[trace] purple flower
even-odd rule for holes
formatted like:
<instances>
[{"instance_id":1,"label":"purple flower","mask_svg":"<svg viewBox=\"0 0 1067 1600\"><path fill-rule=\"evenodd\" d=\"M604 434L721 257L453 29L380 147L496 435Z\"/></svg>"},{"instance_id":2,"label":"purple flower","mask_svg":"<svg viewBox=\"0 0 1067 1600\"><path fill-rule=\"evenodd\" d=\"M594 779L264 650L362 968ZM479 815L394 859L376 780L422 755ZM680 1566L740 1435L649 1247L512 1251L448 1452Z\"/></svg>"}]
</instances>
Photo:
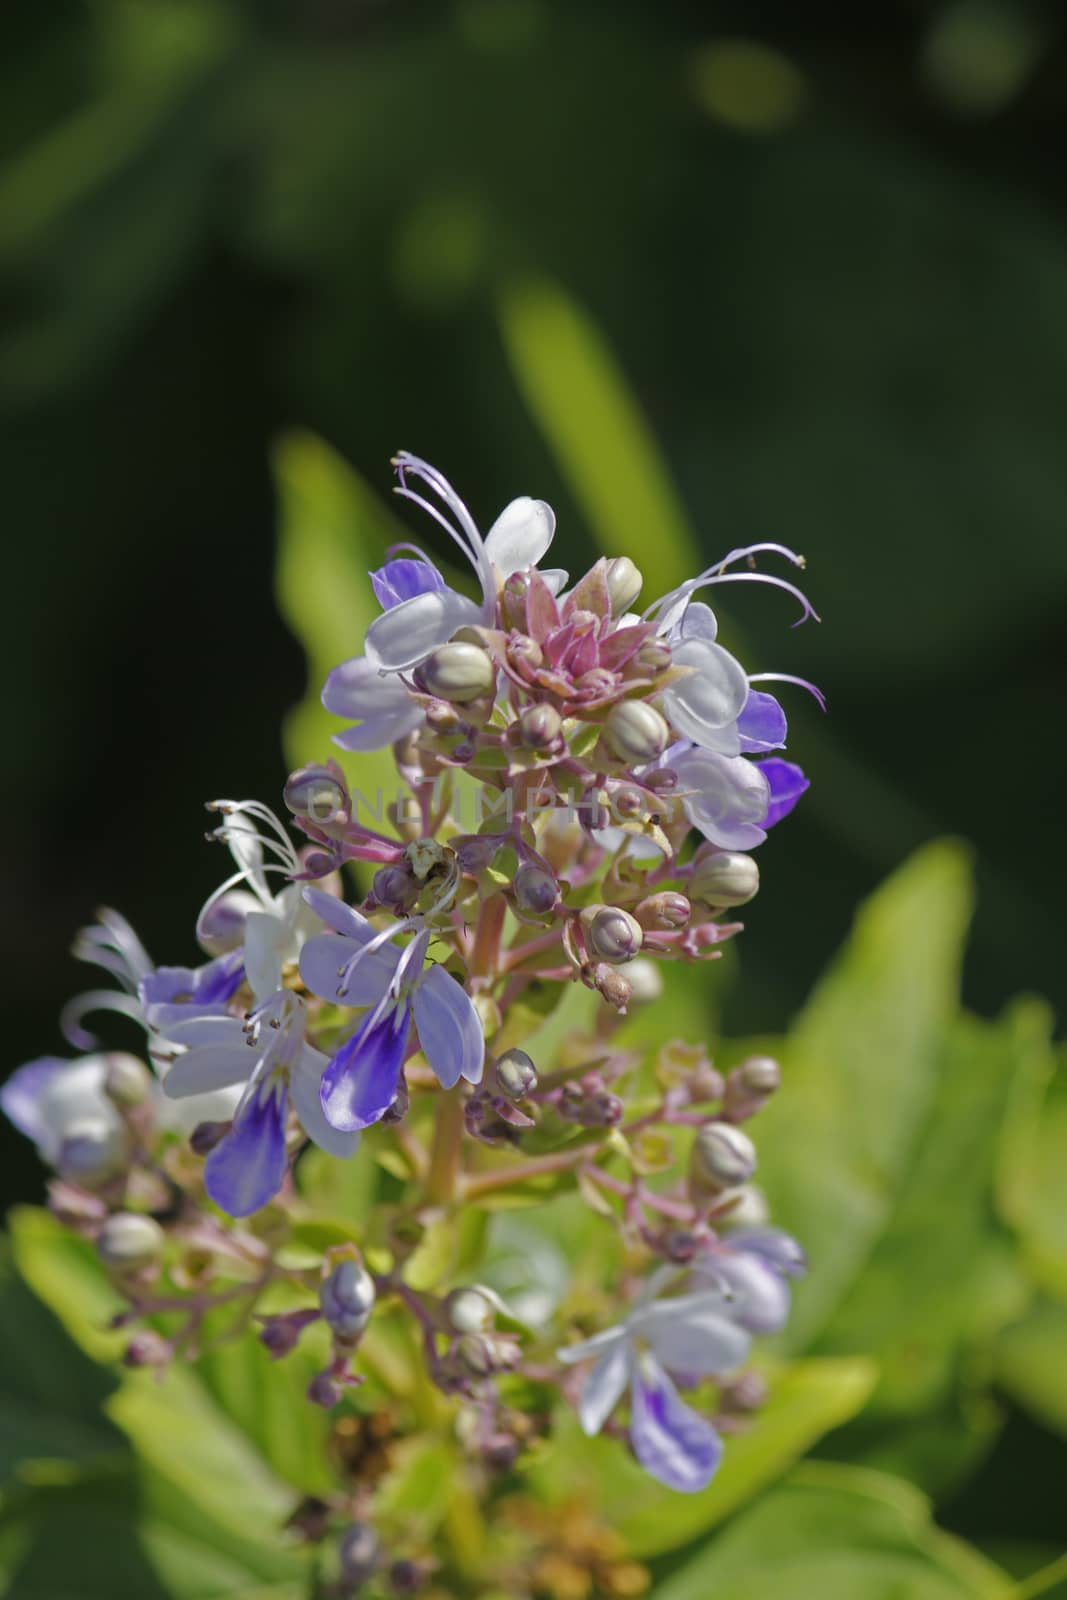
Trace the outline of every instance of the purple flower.
<instances>
[{"instance_id":1,"label":"purple flower","mask_svg":"<svg viewBox=\"0 0 1067 1600\"><path fill-rule=\"evenodd\" d=\"M693 1264L693 1279L708 1289L718 1289L728 1297L730 1318L751 1333L773 1333L782 1330L788 1318L791 1300L787 1278L802 1276L806 1270L805 1254L795 1240L781 1230L769 1228L737 1229L730 1233L720 1249Z\"/></svg>"},{"instance_id":2,"label":"purple flower","mask_svg":"<svg viewBox=\"0 0 1067 1600\"><path fill-rule=\"evenodd\" d=\"M92 1127L103 1137L120 1137L124 1125L115 1104L104 1091L112 1056L96 1053L74 1061L56 1057L43 1057L17 1068L0 1090L0 1108L15 1127L35 1144L42 1160L52 1167L58 1164L64 1141Z\"/></svg>"},{"instance_id":3,"label":"purple flower","mask_svg":"<svg viewBox=\"0 0 1067 1600\"><path fill-rule=\"evenodd\" d=\"M810 783L799 766L775 756L759 763L759 768L769 787L769 803L763 826L770 828L792 811L801 795L810 787Z\"/></svg>"},{"instance_id":4,"label":"purple flower","mask_svg":"<svg viewBox=\"0 0 1067 1600\"><path fill-rule=\"evenodd\" d=\"M443 591L446 587L443 576L430 561L420 556L418 559L406 558L391 559L381 568L370 574L373 591L383 611L423 594Z\"/></svg>"},{"instance_id":5,"label":"purple flower","mask_svg":"<svg viewBox=\"0 0 1067 1600\"><path fill-rule=\"evenodd\" d=\"M303 1001L290 990L280 989L255 1008L243 1023L237 1018L194 1018L172 1030L171 1039L185 1049L165 1078L164 1092L179 1099L244 1084L244 1090L234 1111L231 1129L207 1157L204 1176L208 1193L218 1206L233 1216L247 1216L267 1203L280 1188L287 1170L286 1125L290 1105L310 1139L333 1156L350 1157L356 1150L359 1135L339 1132L324 1118L318 1095L327 1058L305 1039L306 1010Z\"/></svg>"},{"instance_id":6,"label":"purple flower","mask_svg":"<svg viewBox=\"0 0 1067 1600\"><path fill-rule=\"evenodd\" d=\"M597 1434L628 1388L631 1399L630 1438L635 1457L654 1478L673 1489L692 1493L708 1486L722 1456L722 1442L714 1426L682 1401L670 1373L688 1381L733 1372L748 1358L750 1334L731 1316L728 1298L719 1287L670 1299L653 1298L673 1272L653 1274L645 1296L622 1324L581 1343L557 1350L558 1359L568 1364L596 1357L581 1391L577 1413L584 1433Z\"/></svg>"},{"instance_id":7,"label":"purple flower","mask_svg":"<svg viewBox=\"0 0 1067 1600\"><path fill-rule=\"evenodd\" d=\"M336 1003L369 1008L353 1035L337 1051L323 1074L321 1097L326 1118L333 1127L346 1131L364 1128L379 1120L395 1099L413 1020L421 1050L444 1088L451 1088L462 1078L476 1084L481 1078L484 1061L484 1035L475 1007L464 989L439 964L424 965L430 934L422 929L402 951L390 942L414 923L400 924L381 933L353 909L310 887L304 893L309 906L336 931L308 940L299 960L302 979L312 992Z\"/></svg>"}]
</instances>

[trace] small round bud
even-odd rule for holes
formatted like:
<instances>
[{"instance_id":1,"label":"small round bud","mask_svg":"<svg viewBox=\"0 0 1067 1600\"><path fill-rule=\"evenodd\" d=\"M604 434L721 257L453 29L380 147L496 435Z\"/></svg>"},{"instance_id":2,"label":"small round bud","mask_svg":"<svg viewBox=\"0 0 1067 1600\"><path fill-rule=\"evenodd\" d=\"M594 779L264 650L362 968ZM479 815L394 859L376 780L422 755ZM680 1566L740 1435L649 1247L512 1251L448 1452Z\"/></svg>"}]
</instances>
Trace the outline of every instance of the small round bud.
<instances>
[{"instance_id":1,"label":"small round bud","mask_svg":"<svg viewBox=\"0 0 1067 1600\"><path fill-rule=\"evenodd\" d=\"M520 909L534 916L544 916L552 911L559 897L559 885L551 871L535 862L524 861L519 866L515 874L513 885L516 901Z\"/></svg>"},{"instance_id":2,"label":"small round bud","mask_svg":"<svg viewBox=\"0 0 1067 1600\"><path fill-rule=\"evenodd\" d=\"M341 1262L331 1271L320 1287L319 1298L322 1315L337 1336L345 1340L354 1340L361 1334L369 1320L375 1299L375 1288L371 1276L360 1263L350 1259Z\"/></svg>"},{"instance_id":3,"label":"small round bud","mask_svg":"<svg viewBox=\"0 0 1067 1600\"><path fill-rule=\"evenodd\" d=\"M748 1371L723 1384L720 1393L720 1402L725 1410L733 1412L751 1412L761 1409L768 1399L768 1387L764 1377L753 1371Z\"/></svg>"},{"instance_id":4,"label":"small round bud","mask_svg":"<svg viewBox=\"0 0 1067 1600\"><path fill-rule=\"evenodd\" d=\"M451 706L442 702L428 706L425 717L427 726L432 733L441 737L450 737L458 734L465 725L457 711Z\"/></svg>"},{"instance_id":5,"label":"small round bud","mask_svg":"<svg viewBox=\"0 0 1067 1600\"><path fill-rule=\"evenodd\" d=\"M173 1354L172 1346L160 1335L151 1330L146 1330L137 1334L132 1338L123 1355L123 1364L130 1368L161 1367L169 1362Z\"/></svg>"},{"instance_id":6,"label":"small round bud","mask_svg":"<svg viewBox=\"0 0 1067 1600\"><path fill-rule=\"evenodd\" d=\"M194 1127L189 1139L190 1148L194 1154L204 1158L216 1147L232 1128L232 1121L204 1121Z\"/></svg>"},{"instance_id":7,"label":"small round bud","mask_svg":"<svg viewBox=\"0 0 1067 1600\"><path fill-rule=\"evenodd\" d=\"M671 930L685 927L690 919L691 905L685 895L674 891L662 891L643 900L635 908L635 916L644 928L654 930Z\"/></svg>"},{"instance_id":8,"label":"small round bud","mask_svg":"<svg viewBox=\"0 0 1067 1600\"><path fill-rule=\"evenodd\" d=\"M476 1378L486 1378L494 1372L496 1365L493 1343L483 1334L472 1332L463 1334L458 1340L454 1349L454 1354L458 1363L469 1376Z\"/></svg>"},{"instance_id":9,"label":"small round bud","mask_svg":"<svg viewBox=\"0 0 1067 1600\"><path fill-rule=\"evenodd\" d=\"M197 928L197 939L202 949L210 956L218 957L239 947L244 941L246 920L249 913L262 911L262 905L256 897L247 891L236 889L227 892L214 901L201 916Z\"/></svg>"},{"instance_id":10,"label":"small round bud","mask_svg":"<svg viewBox=\"0 0 1067 1600\"><path fill-rule=\"evenodd\" d=\"M110 1215L97 1236L96 1247L100 1259L108 1269L120 1274L137 1272L160 1261L165 1245L165 1236L159 1224L151 1217L137 1213L121 1212Z\"/></svg>"},{"instance_id":11,"label":"small round bud","mask_svg":"<svg viewBox=\"0 0 1067 1600\"><path fill-rule=\"evenodd\" d=\"M626 979L630 983L632 1004L649 1004L661 998L664 987L662 975L656 962L645 958L638 958L627 966Z\"/></svg>"},{"instance_id":12,"label":"small round bud","mask_svg":"<svg viewBox=\"0 0 1067 1600\"><path fill-rule=\"evenodd\" d=\"M669 726L661 714L648 702L637 700L622 700L612 706L604 724L604 734L608 744L619 759L628 763L641 764L654 760L664 752L670 740Z\"/></svg>"},{"instance_id":13,"label":"small round bud","mask_svg":"<svg viewBox=\"0 0 1067 1600\"><path fill-rule=\"evenodd\" d=\"M633 659L634 666L643 677L654 677L670 668L672 658L670 648L664 641L657 639L648 639L640 648Z\"/></svg>"},{"instance_id":14,"label":"small round bud","mask_svg":"<svg viewBox=\"0 0 1067 1600\"><path fill-rule=\"evenodd\" d=\"M338 1403L342 1394L341 1386L333 1379L329 1373L324 1371L316 1375L308 1385L307 1396L309 1401L326 1409L330 1409Z\"/></svg>"},{"instance_id":15,"label":"small round bud","mask_svg":"<svg viewBox=\"0 0 1067 1600\"><path fill-rule=\"evenodd\" d=\"M521 671L526 670L524 675L530 677L543 662L543 648L537 641L525 634L517 633L509 637L506 648L509 663Z\"/></svg>"},{"instance_id":16,"label":"small round bud","mask_svg":"<svg viewBox=\"0 0 1067 1600\"><path fill-rule=\"evenodd\" d=\"M319 825L347 821L350 814L350 799L339 768L335 770L323 765L313 764L299 769L290 775L284 787L284 803L294 815Z\"/></svg>"},{"instance_id":17,"label":"small round bud","mask_svg":"<svg viewBox=\"0 0 1067 1600\"><path fill-rule=\"evenodd\" d=\"M143 1062L131 1055L119 1052L108 1054L104 1088L109 1099L117 1106L123 1109L132 1109L145 1103L152 1091L153 1078Z\"/></svg>"},{"instance_id":18,"label":"small round bud","mask_svg":"<svg viewBox=\"0 0 1067 1600\"><path fill-rule=\"evenodd\" d=\"M520 1049L513 1048L501 1055L496 1062L496 1077L502 1092L511 1100L518 1101L523 1099L536 1089L538 1080L534 1062L528 1054Z\"/></svg>"},{"instance_id":19,"label":"small round bud","mask_svg":"<svg viewBox=\"0 0 1067 1600\"><path fill-rule=\"evenodd\" d=\"M582 912L580 918L588 950L594 959L613 965L620 965L632 960L642 947L644 932L636 918L621 908L612 906L593 906Z\"/></svg>"},{"instance_id":20,"label":"small round bud","mask_svg":"<svg viewBox=\"0 0 1067 1600\"><path fill-rule=\"evenodd\" d=\"M756 1169L756 1151L751 1139L739 1129L727 1123L718 1121L707 1124L699 1130L693 1145L690 1162L690 1183L698 1190L717 1192L744 1184L752 1177Z\"/></svg>"},{"instance_id":21,"label":"small round bud","mask_svg":"<svg viewBox=\"0 0 1067 1600\"><path fill-rule=\"evenodd\" d=\"M629 610L640 593L643 586L643 575L629 557L617 557L607 563L607 583L612 615L617 618Z\"/></svg>"},{"instance_id":22,"label":"small round bud","mask_svg":"<svg viewBox=\"0 0 1067 1600\"><path fill-rule=\"evenodd\" d=\"M419 887L408 867L397 863L382 866L374 875L372 882L372 895L380 905L400 911L408 909L416 900Z\"/></svg>"},{"instance_id":23,"label":"small round bud","mask_svg":"<svg viewBox=\"0 0 1067 1600\"><path fill-rule=\"evenodd\" d=\"M738 1080L749 1093L767 1096L774 1092L781 1086L781 1070L777 1061L768 1056L752 1056L743 1061L736 1070Z\"/></svg>"},{"instance_id":24,"label":"small round bud","mask_svg":"<svg viewBox=\"0 0 1067 1600\"><path fill-rule=\"evenodd\" d=\"M698 859L693 870L689 886L691 896L711 906L725 908L743 905L752 900L758 892L760 880L758 864L753 857L742 853L725 851Z\"/></svg>"},{"instance_id":25,"label":"small round bud","mask_svg":"<svg viewBox=\"0 0 1067 1600\"><path fill-rule=\"evenodd\" d=\"M260 1342L272 1357L277 1359L289 1353L299 1341L300 1329L292 1320L284 1316L276 1316L266 1321L259 1334Z\"/></svg>"},{"instance_id":26,"label":"small round bud","mask_svg":"<svg viewBox=\"0 0 1067 1600\"><path fill-rule=\"evenodd\" d=\"M621 1013L625 1013L634 991L628 975L624 975L613 966L606 963L598 963L592 970L590 977L591 984L601 995L603 999Z\"/></svg>"},{"instance_id":27,"label":"small round bud","mask_svg":"<svg viewBox=\"0 0 1067 1600\"><path fill-rule=\"evenodd\" d=\"M448 1319L453 1329L462 1334L487 1332L494 1324L496 1309L490 1294L475 1285L452 1291L447 1298L446 1305Z\"/></svg>"},{"instance_id":28,"label":"small round bud","mask_svg":"<svg viewBox=\"0 0 1067 1600\"><path fill-rule=\"evenodd\" d=\"M459 704L468 704L493 691L496 683L496 671L491 657L481 646L467 642L453 642L437 648L420 666L417 676L426 691L437 698Z\"/></svg>"},{"instance_id":29,"label":"small round bud","mask_svg":"<svg viewBox=\"0 0 1067 1600\"><path fill-rule=\"evenodd\" d=\"M66 1181L90 1188L103 1184L123 1171L128 1155L128 1143L125 1130L121 1124L101 1117L88 1116L71 1123L63 1137L57 1160L57 1170Z\"/></svg>"},{"instance_id":30,"label":"small round bud","mask_svg":"<svg viewBox=\"0 0 1067 1600\"><path fill-rule=\"evenodd\" d=\"M762 1228L770 1222L770 1209L765 1196L757 1186L749 1184L723 1194L721 1203L730 1202L730 1207L721 1217L716 1219L716 1227L726 1233L735 1228Z\"/></svg>"},{"instance_id":31,"label":"small round bud","mask_svg":"<svg viewBox=\"0 0 1067 1600\"><path fill-rule=\"evenodd\" d=\"M518 725L520 736L523 744L534 751L553 748L559 740L562 732L562 719L558 711L549 704L542 703L527 707L520 718Z\"/></svg>"},{"instance_id":32,"label":"small round bud","mask_svg":"<svg viewBox=\"0 0 1067 1600\"><path fill-rule=\"evenodd\" d=\"M345 1584L357 1587L363 1584L373 1575L379 1559L379 1541L373 1530L367 1524L353 1523L340 1536L338 1551L341 1579Z\"/></svg>"}]
</instances>

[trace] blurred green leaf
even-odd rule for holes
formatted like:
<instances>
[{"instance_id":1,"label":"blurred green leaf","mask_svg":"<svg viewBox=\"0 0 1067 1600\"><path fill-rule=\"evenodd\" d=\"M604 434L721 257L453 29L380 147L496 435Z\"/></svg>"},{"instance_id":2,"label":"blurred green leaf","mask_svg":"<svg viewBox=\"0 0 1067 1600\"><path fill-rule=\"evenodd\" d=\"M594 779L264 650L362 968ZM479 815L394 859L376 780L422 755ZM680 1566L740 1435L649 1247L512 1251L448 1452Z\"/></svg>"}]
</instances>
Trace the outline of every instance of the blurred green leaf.
<instances>
[{"instance_id":1,"label":"blurred green leaf","mask_svg":"<svg viewBox=\"0 0 1067 1600\"><path fill-rule=\"evenodd\" d=\"M938 1064L947 1026L956 1009L963 938L972 903L966 854L958 845L944 840L918 852L862 906L847 944L817 986L790 1036L785 1050L783 1090L760 1116L759 1141L761 1173L776 1213L803 1242L814 1268L798 1288L788 1337L791 1348L803 1348L822 1332L888 1226L936 1094Z\"/></svg>"},{"instance_id":2,"label":"blurred green leaf","mask_svg":"<svg viewBox=\"0 0 1067 1600\"><path fill-rule=\"evenodd\" d=\"M1067 1054L1054 1055L1048 1044L1048 1022L1033 1045L1029 1072L1016 1097L1013 1118L1009 1125L1001 1174L1000 1197L1004 1214L1020 1235L1028 1266L1037 1282L1055 1296L1067 1299Z\"/></svg>"},{"instance_id":3,"label":"blurred green leaf","mask_svg":"<svg viewBox=\"0 0 1067 1600\"><path fill-rule=\"evenodd\" d=\"M995 1374L999 1385L1041 1423L1067 1436L1067 1306L1048 1300L1040 1300L1016 1323L1002 1333L996 1347Z\"/></svg>"},{"instance_id":4,"label":"blurred green leaf","mask_svg":"<svg viewBox=\"0 0 1067 1600\"><path fill-rule=\"evenodd\" d=\"M696 543L646 422L613 355L594 324L559 286L545 279L512 285L499 300L500 327L517 386L569 477L601 550L610 556L627 555L642 569L648 599L672 588L701 567Z\"/></svg>"},{"instance_id":5,"label":"blurred green leaf","mask_svg":"<svg viewBox=\"0 0 1067 1600\"><path fill-rule=\"evenodd\" d=\"M734 1521L697 1556L656 1588L656 1600L780 1600L817 1595L823 1600L1003 1600L1013 1591L1009 1579L979 1554L933 1526L928 1500L904 1481L864 1469L808 1462Z\"/></svg>"},{"instance_id":6,"label":"blurred green leaf","mask_svg":"<svg viewBox=\"0 0 1067 1600\"><path fill-rule=\"evenodd\" d=\"M572 1415L561 1415L552 1448L531 1475L545 1497L554 1502L572 1496L589 1496L600 1515L623 1531L629 1551L638 1558L647 1558L684 1545L719 1522L780 1476L822 1435L856 1413L868 1399L878 1371L871 1361L859 1358L801 1361L770 1375L770 1398L752 1431L729 1438L722 1467L710 1487L697 1495L680 1495L658 1485L611 1439L586 1439Z\"/></svg>"}]
</instances>

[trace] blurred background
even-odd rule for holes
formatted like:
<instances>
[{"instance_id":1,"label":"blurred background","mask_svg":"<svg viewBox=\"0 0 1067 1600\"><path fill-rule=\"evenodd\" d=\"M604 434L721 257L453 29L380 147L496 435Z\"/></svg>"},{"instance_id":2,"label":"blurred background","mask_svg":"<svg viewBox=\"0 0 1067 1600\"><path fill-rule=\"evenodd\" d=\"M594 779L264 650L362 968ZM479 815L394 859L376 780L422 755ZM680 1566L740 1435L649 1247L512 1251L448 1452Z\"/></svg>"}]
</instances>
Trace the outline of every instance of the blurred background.
<instances>
[{"instance_id":1,"label":"blurred background","mask_svg":"<svg viewBox=\"0 0 1067 1600\"><path fill-rule=\"evenodd\" d=\"M413 448L443 467L485 525L515 493L543 496L558 510L560 562L577 572L596 552L588 514L634 466L598 450L606 385L663 493L638 531L655 566L658 513L685 524L706 560L753 539L785 540L808 556L807 588L825 620L792 633L786 598L752 588L727 593L748 669L795 672L822 685L832 714L792 699L792 750L814 782L792 822L761 851L765 888L751 912L727 1019L732 1032L784 1028L847 931L855 905L923 841L949 832L974 847L980 908L963 978L966 1003L988 1017L1021 988L1055 996L1062 977L1062 803L1055 770L1067 668L1060 642L1067 609L1067 201L1067 32L1060 7L1012 0L945 0L861 7L850 26L823 5L571 0L263 0L55 0L5 6L0 24L0 464L7 519L3 933L8 1002L2 1069L59 1047L57 1006L81 984L68 941L102 899L123 909L158 960L192 958L192 913L220 873L203 840L203 801L221 793L281 797L280 716L305 693L305 659L274 603L274 441L293 427L318 433L385 497L395 448ZM967 1532L1003 1513L1017 1537L1053 1538L1067 1445L1014 1413L996 1453L950 1515ZM41 1179L32 1152L3 1127L5 1199L36 1197Z\"/></svg>"}]
</instances>

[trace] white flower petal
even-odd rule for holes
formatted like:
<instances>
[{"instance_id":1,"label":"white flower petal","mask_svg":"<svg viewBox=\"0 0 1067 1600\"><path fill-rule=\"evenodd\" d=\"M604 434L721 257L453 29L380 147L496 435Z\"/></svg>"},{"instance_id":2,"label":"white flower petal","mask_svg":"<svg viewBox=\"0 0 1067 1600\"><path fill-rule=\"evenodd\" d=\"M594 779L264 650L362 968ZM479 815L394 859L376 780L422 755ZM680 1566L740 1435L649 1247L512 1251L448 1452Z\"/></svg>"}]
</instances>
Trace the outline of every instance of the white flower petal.
<instances>
[{"instance_id":1,"label":"white flower petal","mask_svg":"<svg viewBox=\"0 0 1067 1600\"><path fill-rule=\"evenodd\" d=\"M448 589L416 596L399 604L375 619L368 628L365 640L366 657L382 672L400 672L416 666L434 650L448 641L459 627L479 623L482 619L481 609L475 602Z\"/></svg>"},{"instance_id":2,"label":"white flower petal","mask_svg":"<svg viewBox=\"0 0 1067 1600\"><path fill-rule=\"evenodd\" d=\"M524 496L510 502L495 521L485 540L485 551L501 576L505 578L515 572L536 565L552 543L556 522L554 513L547 503Z\"/></svg>"},{"instance_id":3,"label":"white flower petal","mask_svg":"<svg viewBox=\"0 0 1067 1600\"><path fill-rule=\"evenodd\" d=\"M556 1350L556 1358L564 1364L573 1365L597 1355L618 1340L627 1338L627 1329L623 1326L614 1326L578 1343L563 1346Z\"/></svg>"},{"instance_id":4,"label":"white flower petal","mask_svg":"<svg viewBox=\"0 0 1067 1600\"><path fill-rule=\"evenodd\" d=\"M598 1433L622 1396L629 1379L631 1363L631 1348L628 1340L623 1336L604 1351L586 1378L578 1402L578 1418L584 1432L590 1436Z\"/></svg>"},{"instance_id":5,"label":"white flower petal","mask_svg":"<svg viewBox=\"0 0 1067 1600\"><path fill-rule=\"evenodd\" d=\"M177 1060L167 1073L163 1082L164 1094L173 1099L185 1098L247 1082L255 1067L258 1059L257 1051L247 1044L224 1045L208 1045L188 1051Z\"/></svg>"},{"instance_id":6,"label":"white flower petal","mask_svg":"<svg viewBox=\"0 0 1067 1600\"><path fill-rule=\"evenodd\" d=\"M730 757L707 750L693 749L671 757L670 764L678 776L682 804L693 825L710 841L726 849L748 849L763 842L767 835L761 824L767 813L770 800L769 785L758 765L740 756Z\"/></svg>"},{"instance_id":7,"label":"white flower petal","mask_svg":"<svg viewBox=\"0 0 1067 1600\"><path fill-rule=\"evenodd\" d=\"M250 913L245 922L244 961L246 973L256 999L262 1002L281 987L283 958L287 955L288 931L284 919L267 913Z\"/></svg>"},{"instance_id":8,"label":"white flower petal","mask_svg":"<svg viewBox=\"0 0 1067 1600\"><path fill-rule=\"evenodd\" d=\"M649 1341L657 1357L668 1370L688 1376L699 1377L736 1370L747 1359L751 1344L749 1334L729 1317L729 1303L719 1294L711 1293L658 1302L640 1321L640 1331Z\"/></svg>"},{"instance_id":9,"label":"white flower petal","mask_svg":"<svg viewBox=\"0 0 1067 1600\"><path fill-rule=\"evenodd\" d=\"M340 748L354 752L366 752L383 749L400 741L423 724L424 708L405 691L406 703L402 708L367 717L359 724L332 736L332 742Z\"/></svg>"},{"instance_id":10,"label":"white flower petal","mask_svg":"<svg viewBox=\"0 0 1067 1600\"><path fill-rule=\"evenodd\" d=\"M364 656L359 656L343 663L329 673L320 698L325 709L339 716L359 720L406 708L411 702L410 692L400 678L391 674L382 674L376 663Z\"/></svg>"},{"instance_id":11,"label":"white flower petal","mask_svg":"<svg viewBox=\"0 0 1067 1600\"><path fill-rule=\"evenodd\" d=\"M676 731L698 745L707 745L710 736L721 747L721 736L736 720L744 706L749 692L748 678L739 663L721 646L701 638L690 638L672 646L672 665L693 668L685 677L667 687L662 696L664 709ZM725 750L724 754L736 754L740 747L738 738L736 749Z\"/></svg>"}]
</instances>

